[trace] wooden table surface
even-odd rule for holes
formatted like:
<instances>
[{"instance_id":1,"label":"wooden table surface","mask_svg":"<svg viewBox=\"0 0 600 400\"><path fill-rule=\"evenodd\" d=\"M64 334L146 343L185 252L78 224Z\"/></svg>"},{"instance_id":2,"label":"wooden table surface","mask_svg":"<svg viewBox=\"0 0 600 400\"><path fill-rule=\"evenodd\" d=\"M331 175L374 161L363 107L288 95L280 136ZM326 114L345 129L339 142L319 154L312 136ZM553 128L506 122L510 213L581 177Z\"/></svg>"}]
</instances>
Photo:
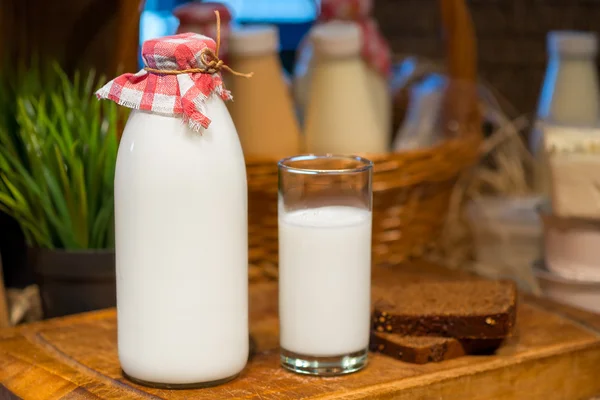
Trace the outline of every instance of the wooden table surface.
<instances>
[{"instance_id":1,"label":"wooden table surface","mask_svg":"<svg viewBox=\"0 0 600 400\"><path fill-rule=\"evenodd\" d=\"M0 331L0 398L45 399L334 399L396 399L493 400L520 399L568 400L587 399L600 393L600 316L535 298L521 298L516 334L493 356L471 356L443 362L423 365L412 365L379 355L371 355L369 366L361 372L343 377L321 378L300 376L283 370L278 366L277 293L275 284L259 284L251 287L251 330L257 344L257 350L241 377L225 385L207 389L174 391L146 388L130 383L122 376L117 357L115 311L108 310L52 320ZM468 279L434 266L420 264L375 272L374 282L381 286L412 280Z\"/></svg>"}]
</instances>

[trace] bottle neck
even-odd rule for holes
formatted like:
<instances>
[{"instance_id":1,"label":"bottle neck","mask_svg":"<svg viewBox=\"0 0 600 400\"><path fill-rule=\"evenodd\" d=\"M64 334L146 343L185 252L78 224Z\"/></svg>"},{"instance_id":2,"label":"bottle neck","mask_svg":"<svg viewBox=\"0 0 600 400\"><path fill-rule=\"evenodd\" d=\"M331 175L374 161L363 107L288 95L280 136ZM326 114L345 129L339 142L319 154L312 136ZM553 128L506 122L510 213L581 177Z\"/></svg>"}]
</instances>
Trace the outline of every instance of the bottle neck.
<instances>
[{"instance_id":1,"label":"bottle neck","mask_svg":"<svg viewBox=\"0 0 600 400\"><path fill-rule=\"evenodd\" d=\"M549 62L566 62L570 61L585 62L589 62L593 63L597 56L597 55L592 53L588 54L584 53L578 54L563 53L557 52L550 53L548 58Z\"/></svg>"},{"instance_id":2,"label":"bottle neck","mask_svg":"<svg viewBox=\"0 0 600 400\"><path fill-rule=\"evenodd\" d=\"M550 57L542 90L540 95L538 107L538 118L550 122L572 125L587 125L596 124L599 116L599 93L597 67L592 57L576 57L563 55L559 57Z\"/></svg>"}]
</instances>

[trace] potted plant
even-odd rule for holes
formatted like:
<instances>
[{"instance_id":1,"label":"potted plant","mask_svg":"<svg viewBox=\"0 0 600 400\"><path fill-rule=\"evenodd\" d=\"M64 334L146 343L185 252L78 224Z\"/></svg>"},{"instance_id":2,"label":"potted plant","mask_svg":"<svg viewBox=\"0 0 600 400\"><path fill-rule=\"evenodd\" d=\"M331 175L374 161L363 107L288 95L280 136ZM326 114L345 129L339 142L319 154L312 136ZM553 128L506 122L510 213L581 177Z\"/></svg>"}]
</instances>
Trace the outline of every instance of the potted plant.
<instances>
[{"instance_id":1,"label":"potted plant","mask_svg":"<svg viewBox=\"0 0 600 400\"><path fill-rule=\"evenodd\" d=\"M45 317L52 317L112 306L115 302L113 203L113 179L118 144L117 133L118 111L114 102L98 102L94 95L96 83L93 71L82 78L77 72L72 80L56 65L44 79L39 71L31 70L11 84L6 84L0 91L13 94L12 100L6 98L2 101L14 114L4 116L0 121L0 209L18 221L30 247L29 259L39 285Z\"/></svg>"}]
</instances>

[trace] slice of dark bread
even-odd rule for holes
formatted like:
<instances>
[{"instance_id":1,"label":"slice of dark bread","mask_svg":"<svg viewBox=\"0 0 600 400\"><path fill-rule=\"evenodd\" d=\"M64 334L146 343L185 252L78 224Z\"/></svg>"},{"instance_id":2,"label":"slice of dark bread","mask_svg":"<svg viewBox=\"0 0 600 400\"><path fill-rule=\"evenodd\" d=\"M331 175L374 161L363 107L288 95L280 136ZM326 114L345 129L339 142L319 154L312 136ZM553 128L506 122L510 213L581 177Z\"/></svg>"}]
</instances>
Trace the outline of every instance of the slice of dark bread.
<instances>
[{"instance_id":1,"label":"slice of dark bread","mask_svg":"<svg viewBox=\"0 0 600 400\"><path fill-rule=\"evenodd\" d=\"M477 340L458 340L453 338L418 336L404 336L396 334L382 333L372 332L370 340L370 350L374 352L378 352L405 362L419 364L424 364L430 362L438 362L460 357L467 354L489 354L499 347L502 341L494 339L490 340L483 339Z\"/></svg>"},{"instance_id":2,"label":"slice of dark bread","mask_svg":"<svg viewBox=\"0 0 600 400\"><path fill-rule=\"evenodd\" d=\"M465 355L466 351L458 340L452 338L404 336L394 334L378 333L372 332L370 342L370 350L381 353L405 362L419 364L424 364L430 362L437 362L456 358Z\"/></svg>"},{"instance_id":3,"label":"slice of dark bread","mask_svg":"<svg viewBox=\"0 0 600 400\"><path fill-rule=\"evenodd\" d=\"M461 339L502 339L510 334L516 322L517 291L513 282L502 281L474 280L472 281L426 282L410 284L375 291L372 327L375 332L384 333L395 333L406 336L440 336Z\"/></svg>"}]
</instances>

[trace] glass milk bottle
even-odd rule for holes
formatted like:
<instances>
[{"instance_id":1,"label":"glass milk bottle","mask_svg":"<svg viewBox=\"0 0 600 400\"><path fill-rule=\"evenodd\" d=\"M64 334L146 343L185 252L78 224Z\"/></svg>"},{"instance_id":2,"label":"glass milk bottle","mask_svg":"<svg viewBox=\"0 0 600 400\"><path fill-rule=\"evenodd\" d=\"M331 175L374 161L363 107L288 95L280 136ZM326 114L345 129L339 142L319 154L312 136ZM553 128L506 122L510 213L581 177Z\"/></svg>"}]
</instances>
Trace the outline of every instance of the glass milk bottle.
<instances>
[{"instance_id":1,"label":"glass milk bottle","mask_svg":"<svg viewBox=\"0 0 600 400\"><path fill-rule=\"evenodd\" d=\"M311 36L315 53L314 66L311 71L310 93L305 120L306 148L308 152L349 154L358 153L377 153L386 152L388 148L388 134L379 122L370 93L370 86L365 64L360 57L361 41L361 32L355 23L329 22L315 27Z\"/></svg>"},{"instance_id":2,"label":"glass milk bottle","mask_svg":"<svg viewBox=\"0 0 600 400\"><path fill-rule=\"evenodd\" d=\"M283 72L278 56L279 38L277 29L273 26L247 26L232 31L230 39L230 51L231 67L238 70L253 71L253 78L234 77L230 80L232 89L236 96L236 100L228 105L239 133L244 153L248 156L260 156L278 159L298 153L300 149L300 130L295 116L292 97L284 79Z\"/></svg>"},{"instance_id":3,"label":"glass milk bottle","mask_svg":"<svg viewBox=\"0 0 600 400\"><path fill-rule=\"evenodd\" d=\"M564 31L557 31L548 33L547 46L549 55L547 68L538 106L535 128L531 136L530 146L537 159L536 174L536 184L541 192L547 192L549 187L549 175L545 155L543 141L544 126L551 125L578 127L584 127L597 126L600 115L600 92L595 60L597 52L597 38L595 34L590 32Z\"/></svg>"},{"instance_id":4,"label":"glass milk bottle","mask_svg":"<svg viewBox=\"0 0 600 400\"><path fill-rule=\"evenodd\" d=\"M115 181L116 266L119 359L124 373L132 380L142 384L168 388L205 386L229 381L243 370L248 357L247 248L247 189L244 158L235 128L224 103L231 95L223 88L220 72L211 68L217 59L214 40L201 35L188 33L144 42L142 53L146 68L135 74L126 74L116 78L98 91L97 95L133 109L125 128L118 152Z\"/></svg>"},{"instance_id":5,"label":"glass milk bottle","mask_svg":"<svg viewBox=\"0 0 600 400\"><path fill-rule=\"evenodd\" d=\"M381 127L389 136L392 128L392 103L388 80L390 69L390 59L387 45L383 40L374 21L368 19L360 23L356 23L361 32L362 38L362 48L360 52L365 63L370 96L377 120ZM299 118L304 121L306 111L310 93L311 72L316 62L313 46L310 40L313 32L320 32L315 26L309 33L309 41L301 47L298 53L298 60L294 69L293 92ZM354 24L354 22L347 22L333 21L329 24Z\"/></svg>"}]
</instances>

